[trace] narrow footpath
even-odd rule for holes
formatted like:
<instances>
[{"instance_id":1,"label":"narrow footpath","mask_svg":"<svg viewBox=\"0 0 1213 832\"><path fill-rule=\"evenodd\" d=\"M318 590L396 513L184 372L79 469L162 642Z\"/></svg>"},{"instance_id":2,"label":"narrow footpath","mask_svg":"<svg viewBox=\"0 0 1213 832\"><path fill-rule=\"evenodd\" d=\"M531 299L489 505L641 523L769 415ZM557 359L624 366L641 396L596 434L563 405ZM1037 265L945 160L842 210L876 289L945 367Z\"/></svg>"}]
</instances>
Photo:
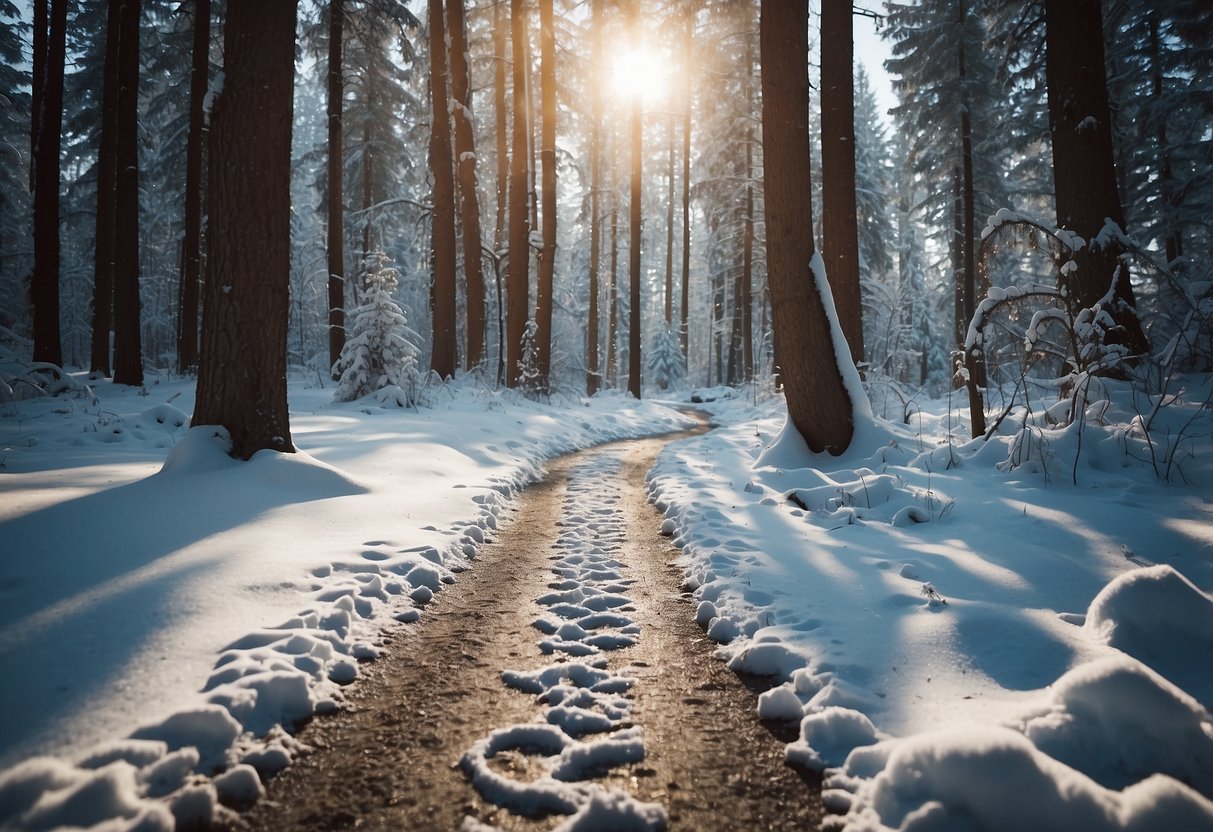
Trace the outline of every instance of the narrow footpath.
<instances>
[{"instance_id":1,"label":"narrow footpath","mask_svg":"<svg viewBox=\"0 0 1213 832\"><path fill-rule=\"evenodd\" d=\"M268 795L240 820L250 830L535 830L576 829L592 819L598 829L776 830L817 828L822 814L819 780L783 764L783 747L795 734L794 726L759 723L754 711L762 680L741 680L713 656L714 645L694 623L688 598L680 591L681 573L671 563L678 551L659 533L660 516L644 497L644 476L663 446L681 435L614 443L551 462L548 476L522 494L517 514L480 553L475 566L437 596L419 622L394 629L379 660L364 666L344 711L314 720L297 737L313 750L268 784Z\"/></svg>"}]
</instances>

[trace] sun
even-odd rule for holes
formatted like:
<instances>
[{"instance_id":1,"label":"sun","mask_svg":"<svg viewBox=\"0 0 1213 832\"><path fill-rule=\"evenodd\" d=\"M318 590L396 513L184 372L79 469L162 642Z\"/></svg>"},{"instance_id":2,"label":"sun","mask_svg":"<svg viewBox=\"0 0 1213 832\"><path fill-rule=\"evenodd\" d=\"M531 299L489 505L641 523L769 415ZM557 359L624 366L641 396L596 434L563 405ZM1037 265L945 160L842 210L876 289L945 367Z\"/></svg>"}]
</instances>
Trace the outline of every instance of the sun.
<instances>
[{"instance_id":1,"label":"sun","mask_svg":"<svg viewBox=\"0 0 1213 832\"><path fill-rule=\"evenodd\" d=\"M621 51L615 58L611 82L614 92L622 98L629 99L639 95L644 103L651 103L663 97L666 90L668 71L668 64L659 53L642 45Z\"/></svg>"}]
</instances>

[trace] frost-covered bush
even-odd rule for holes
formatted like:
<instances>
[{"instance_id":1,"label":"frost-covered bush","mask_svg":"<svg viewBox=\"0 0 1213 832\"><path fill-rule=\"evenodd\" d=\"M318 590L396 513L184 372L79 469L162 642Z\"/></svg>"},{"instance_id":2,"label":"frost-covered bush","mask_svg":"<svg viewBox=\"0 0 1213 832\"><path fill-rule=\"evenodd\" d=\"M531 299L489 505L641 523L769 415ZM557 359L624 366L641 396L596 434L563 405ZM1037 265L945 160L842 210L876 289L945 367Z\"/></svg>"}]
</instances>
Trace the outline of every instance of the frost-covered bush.
<instances>
[{"instance_id":1,"label":"frost-covered bush","mask_svg":"<svg viewBox=\"0 0 1213 832\"><path fill-rule=\"evenodd\" d=\"M420 337L408 327L404 313L393 297L399 282L399 274L385 253L379 251L367 256L364 303L352 311L353 323L352 331L332 371L340 380L333 399L338 402L351 401L375 392L381 402L404 406L414 404L417 399L421 378L418 363L419 350L415 343Z\"/></svg>"}]
</instances>

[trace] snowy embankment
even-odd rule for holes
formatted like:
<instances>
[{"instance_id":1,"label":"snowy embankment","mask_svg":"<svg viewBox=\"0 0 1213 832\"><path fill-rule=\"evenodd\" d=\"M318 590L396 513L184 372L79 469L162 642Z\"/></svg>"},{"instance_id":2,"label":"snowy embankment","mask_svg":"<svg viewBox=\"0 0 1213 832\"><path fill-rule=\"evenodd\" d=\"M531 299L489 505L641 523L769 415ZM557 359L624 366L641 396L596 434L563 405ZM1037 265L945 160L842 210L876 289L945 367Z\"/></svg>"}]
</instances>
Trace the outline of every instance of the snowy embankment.
<instances>
[{"instance_id":1,"label":"snowy embankment","mask_svg":"<svg viewBox=\"0 0 1213 832\"><path fill-rule=\"evenodd\" d=\"M358 660L375 657L387 621L415 621L432 595L471 566L477 547L492 536L515 491L538 476L545 458L617 438L670 431L689 425L687 418L658 405L608 396L543 405L469 384L430 391L431 406L412 411L370 403L331 404L331 391L291 386L292 429L298 455L259 454L246 464L225 456L223 437L208 429L187 430L193 384L167 382L139 391L101 384L88 395L4 404L0 419L0 678L0 828L84 827L114 818L113 828L157 829L212 819L222 803L239 807L259 797L262 778L288 765L299 744L280 728L340 707L342 686L356 679Z\"/></svg>"},{"instance_id":2,"label":"snowy embankment","mask_svg":"<svg viewBox=\"0 0 1213 832\"><path fill-rule=\"evenodd\" d=\"M801 737L786 748L789 762L826 773L827 827L853 829L1144 829L1205 830L1213 828L1213 573L1213 455L1209 444L1213 418L1202 408L1210 378L1191 378L1183 400L1171 401L1156 435L1173 439L1186 424L1185 485L1158 482L1143 443L1124 430L1135 411L1108 403L1103 426L1088 423L1077 470L1072 465L1081 441L1072 429L1043 434L1035 464L1009 469L1013 436L947 444L944 402L906 427L864 422L847 456L812 456L796 436L782 435L783 405L717 407L722 429L668 446L650 476L649 493L666 515L663 531L675 537L700 622L733 669L775 677L776 686L759 698L760 717L800 721Z\"/></svg>"}]
</instances>

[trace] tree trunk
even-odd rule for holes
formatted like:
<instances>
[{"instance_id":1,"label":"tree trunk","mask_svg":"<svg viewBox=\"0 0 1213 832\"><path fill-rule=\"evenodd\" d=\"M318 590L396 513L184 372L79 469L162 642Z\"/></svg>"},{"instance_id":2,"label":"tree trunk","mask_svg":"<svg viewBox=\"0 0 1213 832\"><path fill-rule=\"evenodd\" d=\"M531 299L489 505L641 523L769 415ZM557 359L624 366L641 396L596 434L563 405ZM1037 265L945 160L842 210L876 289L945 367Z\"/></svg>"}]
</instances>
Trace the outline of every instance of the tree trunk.
<instances>
[{"instance_id":1,"label":"tree trunk","mask_svg":"<svg viewBox=\"0 0 1213 832\"><path fill-rule=\"evenodd\" d=\"M822 97L821 116L823 227L823 254L840 321L854 362L859 365L864 359L855 184L856 172L854 118L852 4L849 0L823 0L821 11L821 75Z\"/></svg>"},{"instance_id":2,"label":"tree trunk","mask_svg":"<svg viewBox=\"0 0 1213 832\"><path fill-rule=\"evenodd\" d=\"M963 288L962 292L963 332L967 336L968 324L974 319L977 302L976 297L978 291L975 258L976 239L972 133L967 87L966 44L967 12L965 4L968 0L958 0L958 22L961 35L958 39L958 75L963 90L961 102L962 210L963 225L960 231ZM986 385L984 358L979 350L965 352L966 381L970 410L972 437L984 436L986 427L984 413L983 390Z\"/></svg>"},{"instance_id":3,"label":"tree trunk","mask_svg":"<svg viewBox=\"0 0 1213 832\"><path fill-rule=\"evenodd\" d=\"M556 81L553 0L540 0L541 84L541 138L540 155L542 166L542 248L539 256L536 307L536 354L539 382L543 390L550 390L554 269L555 264L557 227L556 166L556 150L555 146L557 94Z\"/></svg>"},{"instance_id":4,"label":"tree trunk","mask_svg":"<svg viewBox=\"0 0 1213 832\"><path fill-rule=\"evenodd\" d=\"M432 253L432 338L431 369L442 379L454 377L457 361L456 305L457 301L456 272L456 236L454 212L454 198L455 194L446 63L446 40L443 5L442 0L428 0L430 35L430 83L432 106L430 149L430 165L433 178Z\"/></svg>"},{"instance_id":5,"label":"tree trunk","mask_svg":"<svg viewBox=\"0 0 1213 832\"><path fill-rule=\"evenodd\" d=\"M141 316L139 245L138 91L139 77L139 21L141 14L141 0L121 0L118 58L116 194L114 228L114 383L138 386L143 385L142 351L140 325Z\"/></svg>"},{"instance_id":6,"label":"tree trunk","mask_svg":"<svg viewBox=\"0 0 1213 832\"><path fill-rule=\"evenodd\" d=\"M618 268L619 264L618 229L618 135L612 137L612 149L610 169L611 212L610 217L611 228L610 277L608 292L607 372L608 381L612 388L618 388Z\"/></svg>"},{"instance_id":7,"label":"tree trunk","mask_svg":"<svg viewBox=\"0 0 1213 832\"><path fill-rule=\"evenodd\" d=\"M330 0L329 43L327 85L327 205L328 323L329 367L335 368L345 343L345 264L344 241L344 157L343 134L344 64L343 56L344 34L344 0Z\"/></svg>"},{"instance_id":8,"label":"tree trunk","mask_svg":"<svg viewBox=\"0 0 1213 832\"><path fill-rule=\"evenodd\" d=\"M629 391L634 398L641 399L641 287L640 270L641 266L642 162L643 143L642 138L642 101L639 93L634 93L631 111L631 165L630 190L629 283Z\"/></svg>"},{"instance_id":9,"label":"tree trunk","mask_svg":"<svg viewBox=\"0 0 1213 832\"><path fill-rule=\"evenodd\" d=\"M693 88L691 71L686 71L685 75L684 90L682 169L682 248L680 314L680 344L684 357L689 356L688 345L689 291L691 220L690 209L690 170L692 115L692 100ZM688 18L684 49L685 60L691 63L693 50L694 14L690 11Z\"/></svg>"},{"instance_id":10,"label":"tree trunk","mask_svg":"<svg viewBox=\"0 0 1213 832\"><path fill-rule=\"evenodd\" d=\"M36 193L36 167L39 143L38 139L43 117L44 92L49 68L47 58L49 38L49 0L34 0L33 9L31 93L30 147L29 190L31 194Z\"/></svg>"},{"instance_id":11,"label":"tree trunk","mask_svg":"<svg viewBox=\"0 0 1213 832\"><path fill-rule=\"evenodd\" d=\"M462 225L467 321L466 334L467 344L464 359L464 368L471 369L484 361L486 322L486 297L481 248L481 226L479 201L476 184L476 158L469 72L464 0L448 0L449 61L451 74L456 161Z\"/></svg>"},{"instance_id":12,"label":"tree trunk","mask_svg":"<svg viewBox=\"0 0 1213 832\"><path fill-rule=\"evenodd\" d=\"M117 75L121 3L115 2L109 5L107 16L100 135L97 163L97 195L95 229L94 285L90 371L107 377L111 375L110 355L114 285L114 213L116 193L117 99L118 80Z\"/></svg>"},{"instance_id":13,"label":"tree trunk","mask_svg":"<svg viewBox=\"0 0 1213 832\"><path fill-rule=\"evenodd\" d=\"M529 306L529 225L528 208L530 152L529 147L530 130L526 88L527 39L525 0L511 0L513 71L513 135L509 188L509 259L507 277L508 306L507 323L507 386L516 387L520 376L523 342Z\"/></svg>"},{"instance_id":14,"label":"tree trunk","mask_svg":"<svg viewBox=\"0 0 1213 832\"><path fill-rule=\"evenodd\" d=\"M675 117L671 114L667 121L668 135L667 194L665 272L663 299L665 325L667 332L672 331L673 319L673 271L674 239L676 146L675 141Z\"/></svg>"},{"instance_id":15,"label":"tree trunk","mask_svg":"<svg viewBox=\"0 0 1213 832\"><path fill-rule=\"evenodd\" d=\"M814 452L843 453L851 443L854 427L853 405L838 362L848 357L836 354L825 294L828 290L815 272L808 125L807 28L808 0L762 0L760 29L764 173L769 285L771 291L774 335L782 372L790 422Z\"/></svg>"},{"instance_id":16,"label":"tree trunk","mask_svg":"<svg viewBox=\"0 0 1213 832\"><path fill-rule=\"evenodd\" d=\"M507 214L510 165L509 156L507 112L507 48L509 39L506 19L504 14L505 2L495 2L493 6L493 30L495 58L494 65L495 124L497 156L496 165L496 219L494 237L494 252L501 252L507 240Z\"/></svg>"},{"instance_id":17,"label":"tree trunk","mask_svg":"<svg viewBox=\"0 0 1213 832\"><path fill-rule=\"evenodd\" d=\"M178 371L184 373L198 365L198 349L199 284L202 271L201 233L203 197L202 173L205 135L206 131L204 104L208 87L210 34L210 0L194 0L194 36L191 71L189 132L187 138L187 149L183 244L180 273L178 333Z\"/></svg>"},{"instance_id":18,"label":"tree trunk","mask_svg":"<svg viewBox=\"0 0 1213 832\"><path fill-rule=\"evenodd\" d=\"M742 273L737 301L740 311L740 326L739 339L741 344L742 380L746 382L751 381L754 375L752 298L753 290L753 251L755 234L754 211L755 205L753 180L754 174L753 151L754 132L747 122L745 133L745 157L746 184L744 210ZM747 58L747 74L752 72L752 59ZM747 45L747 57L751 50ZM751 103L754 99L751 91L750 96Z\"/></svg>"},{"instance_id":19,"label":"tree trunk","mask_svg":"<svg viewBox=\"0 0 1213 832\"><path fill-rule=\"evenodd\" d=\"M291 143L293 99L296 0L262 0L256 4L239 2L228 5L224 36L224 88L214 105L209 154L212 163L208 196L208 252L202 341L194 425L222 425L231 434L233 456L246 460L262 448L292 453L286 386L286 347L290 269Z\"/></svg>"},{"instance_id":20,"label":"tree trunk","mask_svg":"<svg viewBox=\"0 0 1213 832\"><path fill-rule=\"evenodd\" d=\"M601 388L601 376L599 362L599 296L600 292L599 279L601 244L600 212L602 117L603 105L602 84L591 82L591 131L589 152L590 160L590 246L588 272L589 292L589 303L586 342L586 394L592 396ZM592 24L593 52L592 67L600 76L603 71L603 0L594 0L592 7Z\"/></svg>"},{"instance_id":21,"label":"tree trunk","mask_svg":"<svg viewBox=\"0 0 1213 832\"><path fill-rule=\"evenodd\" d=\"M1100 0L1045 0L1046 73L1058 225L1082 237L1089 245L1074 255L1078 266L1065 281L1072 312L1097 304L1113 286L1116 303L1108 311L1118 328L1108 333L1108 342L1122 344L1133 354L1148 353L1149 343L1134 309L1135 300L1127 269L1120 266L1118 258L1125 248L1116 235L1106 235L1094 246L1108 218L1123 230L1125 223L1116 180L1106 77Z\"/></svg>"},{"instance_id":22,"label":"tree trunk","mask_svg":"<svg viewBox=\"0 0 1213 832\"><path fill-rule=\"evenodd\" d=\"M30 295L33 317L33 360L61 365L62 359L59 312L60 248L59 209L60 161L66 28L66 0L52 0L48 15L45 2L39 3L40 13L35 16L35 43L42 39L41 62L34 65L35 99L39 105L32 116L37 126L33 128L34 226L34 262L30 288Z\"/></svg>"}]
</instances>

